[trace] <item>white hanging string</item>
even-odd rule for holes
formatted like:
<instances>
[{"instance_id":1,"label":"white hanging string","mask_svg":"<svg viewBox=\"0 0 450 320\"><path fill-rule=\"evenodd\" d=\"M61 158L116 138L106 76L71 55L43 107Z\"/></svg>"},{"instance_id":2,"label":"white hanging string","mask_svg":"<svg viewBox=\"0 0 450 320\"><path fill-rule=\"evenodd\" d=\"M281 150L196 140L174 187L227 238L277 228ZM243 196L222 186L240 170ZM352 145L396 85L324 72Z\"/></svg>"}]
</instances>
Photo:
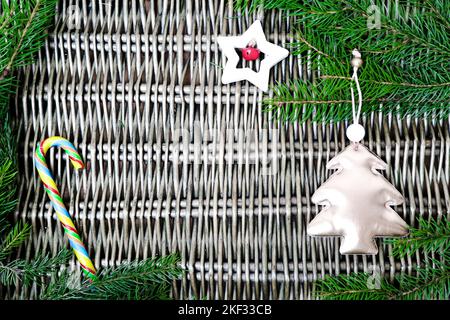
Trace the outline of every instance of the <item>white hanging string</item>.
<instances>
[{"instance_id":1,"label":"white hanging string","mask_svg":"<svg viewBox=\"0 0 450 320\"><path fill-rule=\"evenodd\" d=\"M356 110L354 93L353 86L350 87L351 91L352 107L353 119L353 123L358 124L361 112L362 106L362 94L358 78L358 72L359 66L358 62L354 63L355 60L352 60L353 70L353 74L351 80L355 82L358 94L358 107ZM352 53L353 53L354 59L359 59L361 62L361 55L357 49L354 49Z\"/></svg>"},{"instance_id":2,"label":"white hanging string","mask_svg":"<svg viewBox=\"0 0 450 320\"><path fill-rule=\"evenodd\" d=\"M358 70L362 65L363 61L362 61L360 52L356 49L352 50L353 58L351 62L353 68L353 74L351 78L352 83L350 87L351 95L352 109L353 123L347 128L346 133L347 136L352 142L357 143L364 138L365 134L365 130L359 123L362 107L362 94L358 77ZM353 82L355 82L358 94L358 106L356 106L353 86Z\"/></svg>"},{"instance_id":3,"label":"white hanging string","mask_svg":"<svg viewBox=\"0 0 450 320\"><path fill-rule=\"evenodd\" d=\"M264 19L264 7L262 3L258 6L257 13L257 20L263 21Z\"/></svg>"}]
</instances>

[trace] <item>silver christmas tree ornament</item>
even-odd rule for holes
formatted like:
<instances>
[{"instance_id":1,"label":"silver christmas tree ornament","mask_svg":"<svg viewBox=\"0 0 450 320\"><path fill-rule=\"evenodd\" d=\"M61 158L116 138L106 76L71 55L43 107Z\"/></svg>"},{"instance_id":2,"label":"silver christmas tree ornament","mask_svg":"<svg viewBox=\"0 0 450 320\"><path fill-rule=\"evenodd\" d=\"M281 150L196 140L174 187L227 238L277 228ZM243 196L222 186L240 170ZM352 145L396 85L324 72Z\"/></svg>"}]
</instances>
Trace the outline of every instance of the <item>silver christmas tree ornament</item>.
<instances>
[{"instance_id":1,"label":"silver christmas tree ornament","mask_svg":"<svg viewBox=\"0 0 450 320\"><path fill-rule=\"evenodd\" d=\"M359 144L349 146L330 161L327 165L327 169L337 169L334 174L316 190L312 197L312 203L324 206L323 210L309 223L307 230L310 236L344 236L340 249L340 254L376 254L378 249L374 240L375 237L406 236L408 226L390 206L402 204L404 200L402 195L376 170L385 170L388 165L368 150L365 146Z\"/></svg>"},{"instance_id":2,"label":"silver christmas tree ornament","mask_svg":"<svg viewBox=\"0 0 450 320\"><path fill-rule=\"evenodd\" d=\"M354 103L352 103L354 123L347 128L347 136L352 144L327 163L327 169L337 169L334 174L316 190L312 197L312 203L324 206L321 212L307 225L307 233L311 236L339 236L343 237L340 249L340 254L375 254L379 251L375 242L375 237L383 237L404 236L408 235L408 226L403 219L390 207L404 203L403 195L376 170L386 170L387 164L358 142L363 139L365 132L363 127L358 124L362 102L361 92L356 72L362 63L359 52L353 52L355 57L352 61L354 71L352 79L355 80L359 95L359 106L357 111ZM354 101L353 89L351 89L352 101Z\"/></svg>"}]
</instances>

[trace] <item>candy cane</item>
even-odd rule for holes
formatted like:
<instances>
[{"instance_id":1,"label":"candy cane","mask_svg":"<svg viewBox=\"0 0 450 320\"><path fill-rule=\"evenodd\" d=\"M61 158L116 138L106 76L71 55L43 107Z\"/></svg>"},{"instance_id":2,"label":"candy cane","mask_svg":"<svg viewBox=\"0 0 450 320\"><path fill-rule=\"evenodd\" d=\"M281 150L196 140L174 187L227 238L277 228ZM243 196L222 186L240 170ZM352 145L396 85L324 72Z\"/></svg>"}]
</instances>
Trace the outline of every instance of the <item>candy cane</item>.
<instances>
[{"instance_id":1,"label":"candy cane","mask_svg":"<svg viewBox=\"0 0 450 320\"><path fill-rule=\"evenodd\" d=\"M71 246L84 272L89 278L94 279L96 278L96 271L94 266L70 216L63 202L59 191L46 163L45 156L47 152L50 148L55 146L63 148L76 170L85 168L80 156L73 145L66 138L55 136L44 140L39 144L37 146L34 156L34 164L44 185L44 187L51 201L53 207L56 212L57 216L63 227L68 237Z\"/></svg>"}]
</instances>

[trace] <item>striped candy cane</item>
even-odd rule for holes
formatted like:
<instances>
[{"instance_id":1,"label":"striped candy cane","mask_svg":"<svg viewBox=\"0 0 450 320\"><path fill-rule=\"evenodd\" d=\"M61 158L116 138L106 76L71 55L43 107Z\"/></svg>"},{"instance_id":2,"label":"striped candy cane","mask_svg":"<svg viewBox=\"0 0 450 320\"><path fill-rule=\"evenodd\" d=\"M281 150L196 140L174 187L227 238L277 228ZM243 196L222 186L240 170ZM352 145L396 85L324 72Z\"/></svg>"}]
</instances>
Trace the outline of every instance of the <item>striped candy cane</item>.
<instances>
[{"instance_id":1,"label":"striped candy cane","mask_svg":"<svg viewBox=\"0 0 450 320\"><path fill-rule=\"evenodd\" d=\"M44 140L39 144L37 146L34 156L34 163L55 211L59 220L62 224L71 246L85 274L91 279L96 279L96 271L94 266L70 216L63 202L59 191L46 163L45 156L48 150L52 147L60 147L64 149L76 170L85 168L80 156L73 145L66 138L55 136Z\"/></svg>"}]
</instances>

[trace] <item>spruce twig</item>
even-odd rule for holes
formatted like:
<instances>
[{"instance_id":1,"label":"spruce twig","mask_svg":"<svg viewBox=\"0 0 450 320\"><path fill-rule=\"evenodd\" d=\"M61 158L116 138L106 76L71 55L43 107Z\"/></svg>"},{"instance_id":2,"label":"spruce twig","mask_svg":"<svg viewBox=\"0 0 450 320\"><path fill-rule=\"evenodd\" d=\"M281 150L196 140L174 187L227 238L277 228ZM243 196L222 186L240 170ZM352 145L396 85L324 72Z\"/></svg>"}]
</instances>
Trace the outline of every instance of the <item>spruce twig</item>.
<instances>
[{"instance_id":1,"label":"spruce twig","mask_svg":"<svg viewBox=\"0 0 450 320\"><path fill-rule=\"evenodd\" d=\"M349 53L356 47L362 52L364 63L361 69L360 79L364 101L362 113L366 114L375 111L403 116L444 119L450 115L450 72L450 23L450 2L437 0L400 2L399 5L386 7L383 1L361 0L313 0L309 1L287 0L237 0L234 6L239 10L255 10L259 8L283 10L287 16L296 17L292 32L291 54L298 56L309 63L313 75L308 78L275 85L273 98L265 100L266 110L273 112L275 117L285 121L305 121L309 119L321 122L335 122L351 118L349 92L351 67ZM369 28L367 22L370 17L367 9L375 4L380 12L379 27Z\"/></svg>"},{"instance_id":2,"label":"spruce twig","mask_svg":"<svg viewBox=\"0 0 450 320\"><path fill-rule=\"evenodd\" d=\"M417 252L434 253L435 257L426 262L424 266L419 266L412 275L402 274L397 275L393 283L382 277L377 288L369 287L369 279L372 275L365 273L359 273L347 275L340 275L336 277L328 276L316 282L316 289L315 293L317 297L323 299L346 300L360 299L369 300L408 300L431 299L449 299L450 281L450 226L449 219L445 218L437 219L431 218L427 220L419 217L419 228L410 228L410 236L406 238L387 239L386 242L393 245L393 256L403 257Z\"/></svg>"},{"instance_id":3,"label":"spruce twig","mask_svg":"<svg viewBox=\"0 0 450 320\"><path fill-rule=\"evenodd\" d=\"M174 255L121 265L121 266L100 271L98 280L92 283L85 279L73 279L72 273L66 270L54 275L73 255L71 251L64 249L54 256L39 254L30 261L11 257L15 249L22 245L28 238L31 230L30 226L20 222L11 227L7 218L13 211L17 203L15 181L17 173L15 144L8 117L9 97L15 90L14 70L32 62L34 55L41 47L46 35L46 30L54 17L56 0L37 0L35 1L2 1L0 8L0 43L0 110L0 269L0 288L12 286L28 286L34 283L40 286L46 286L40 298L56 299L168 299L170 291L170 282L179 277L182 271L178 264L178 257Z\"/></svg>"},{"instance_id":4,"label":"spruce twig","mask_svg":"<svg viewBox=\"0 0 450 320\"><path fill-rule=\"evenodd\" d=\"M7 218L14 210L17 204L16 185L17 167L15 142L9 119L9 97L14 91L16 82L14 78L14 70L19 67L31 62L34 55L39 49L46 35L45 31L54 16L56 0L38 0L34 2L28 1L2 1L0 16L0 40L2 44L0 48L0 286L7 286L29 285L33 282L38 282L68 260L69 254L67 250L62 250L55 257L39 254L30 262L23 259L15 259L11 256L16 248L20 247L29 237L31 228L28 224L19 222L12 226Z\"/></svg>"},{"instance_id":5,"label":"spruce twig","mask_svg":"<svg viewBox=\"0 0 450 320\"><path fill-rule=\"evenodd\" d=\"M178 254L174 254L163 257L153 258L137 262L125 263L115 268L102 269L99 273L97 279L92 282L84 280L77 286L77 279L73 279L70 274L66 272L54 278L47 288L42 292L41 299L54 299L61 300L84 299L92 299L96 300L103 299L111 300L132 299L169 299L170 283L174 280L179 278L183 271L178 264L180 260Z\"/></svg>"},{"instance_id":6,"label":"spruce twig","mask_svg":"<svg viewBox=\"0 0 450 320\"><path fill-rule=\"evenodd\" d=\"M28 238L30 234L31 230L31 225L25 224L18 222L9 232L3 241L0 245L0 261L5 259L14 249L22 245Z\"/></svg>"},{"instance_id":7,"label":"spruce twig","mask_svg":"<svg viewBox=\"0 0 450 320\"><path fill-rule=\"evenodd\" d=\"M13 285L17 286L21 284L27 287L33 283L42 284L41 277L47 277L53 272L60 268L60 266L66 264L72 256L71 251L64 249L59 251L57 255L50 257L50 255L45 255L41 254L36 256L33 261L29 262L23 259L17 259L9 261L0 262L0 285L9 286Z\"/></svg>"},{"instance_id":8,"label":"spruce twig","mask_svg":"<svg viewBox=\"0 0 450 320\"><path fill-rule=\"evenodd\" d=\"M389 239L385 242L393 245L393 255L399 257L404 257L407 255L411 255L420 250L426 253L437 252L448 252L450 249L450 220L445 217L441 217L441 219L431 219L427 220L422 217L418 218L419 224L419 228L410 228L410 234L407 238Z\"/></svg>"}]
</instances>

